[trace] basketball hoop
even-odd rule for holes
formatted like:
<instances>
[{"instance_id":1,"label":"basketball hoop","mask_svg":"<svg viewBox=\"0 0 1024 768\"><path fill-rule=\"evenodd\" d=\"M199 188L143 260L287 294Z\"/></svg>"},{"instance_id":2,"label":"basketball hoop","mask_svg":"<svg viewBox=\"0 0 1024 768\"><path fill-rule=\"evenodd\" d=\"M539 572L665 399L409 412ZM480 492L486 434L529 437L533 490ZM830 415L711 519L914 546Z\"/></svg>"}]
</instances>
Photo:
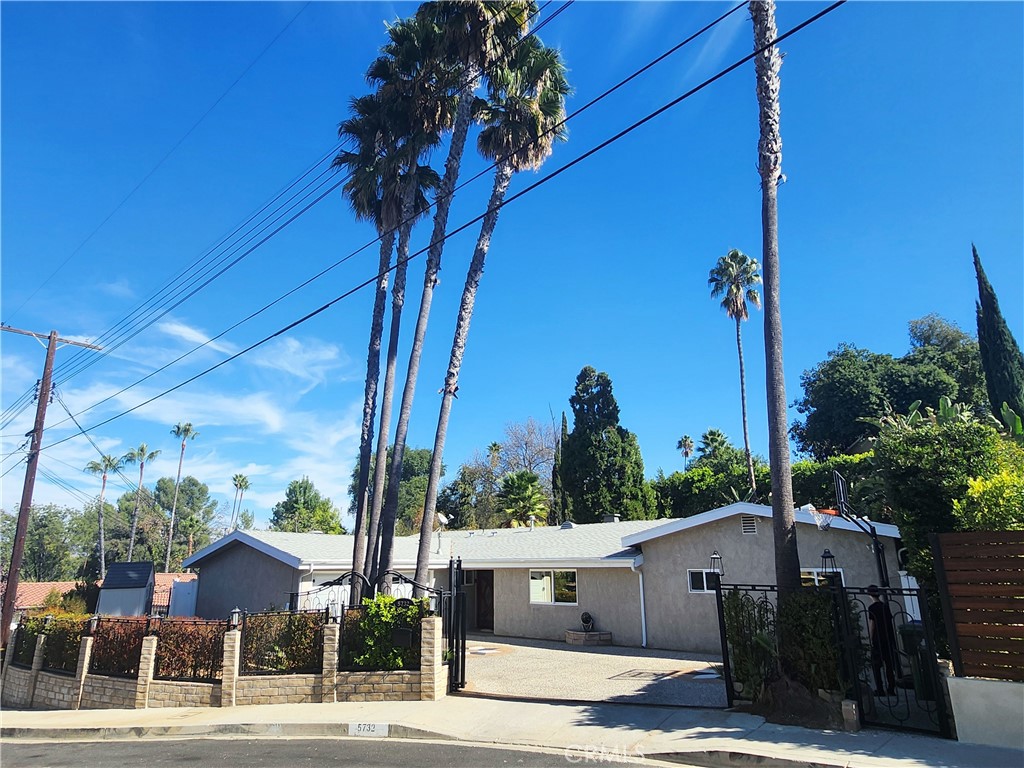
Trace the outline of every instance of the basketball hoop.
<instances>
[{"instance_id":1,"label":"basketball hoop","mask_svg":"<svg viewBox=\"0 0 1024 768\"><path fill-rule=\"evenodd\" d=\"M838 515L837 510L827 509L816 509L812 507L810 512L819 530L826 531L830 529L832 519Z\"/></svg>"}]
</instances>

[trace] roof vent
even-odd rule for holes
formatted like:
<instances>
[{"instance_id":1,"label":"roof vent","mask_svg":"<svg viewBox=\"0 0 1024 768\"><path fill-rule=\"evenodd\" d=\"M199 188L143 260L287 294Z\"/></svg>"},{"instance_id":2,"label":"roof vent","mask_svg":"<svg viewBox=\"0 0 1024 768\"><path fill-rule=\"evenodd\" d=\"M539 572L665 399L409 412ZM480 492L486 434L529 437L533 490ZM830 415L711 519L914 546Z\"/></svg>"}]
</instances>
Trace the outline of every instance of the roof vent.
<instances>
[{"instance_id":1,"label":"roof vent","mask_svg":"<svg viewBox=\"0 0 1024 768\"><path fill-rule=\"evenodd\" d=\"M620 515L616 514L604 514L602 521L604 523L616 523L620 522Z\"/></svg>"},{"instance_id":2,"label":"roof vent","mask_svg":"<svg viewBox=\"0 0 1024 768\"><path fill-rule=\"evenodd\" d=\"M741 518L741 530L744 535L757 535L757 517L753 515L743 515Z\"/></svg>"},{"instance_id":3,"label":"roof vent","mask_svg":"<svg viewBox=\"0 0 1024 768\"><path fill-rule=\"evenodd\" d=\"M577 526L572 520L567 520L558 527L561 529L571 529Z\"/></svg>"}]
</instances>

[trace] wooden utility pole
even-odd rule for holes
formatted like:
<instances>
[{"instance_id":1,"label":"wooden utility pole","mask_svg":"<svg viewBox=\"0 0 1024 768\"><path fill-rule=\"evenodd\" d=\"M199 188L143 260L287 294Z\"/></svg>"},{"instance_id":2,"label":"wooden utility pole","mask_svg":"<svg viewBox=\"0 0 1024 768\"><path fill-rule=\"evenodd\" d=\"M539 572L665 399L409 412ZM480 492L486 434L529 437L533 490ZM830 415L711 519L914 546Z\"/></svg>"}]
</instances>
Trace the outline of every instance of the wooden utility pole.
<instances>
[{"instance_id":1,"label":"wooden utility pole","mask_svg":"<svg viewBox=\"0 0 1024 768\"><path fill-rule=\"evenodd\" d=\"M24 546L36 475L47 407L50 399L53 363L58 344L72 345L97 350L102 348L92 345L60 338L55 330L46 335L0 325L0 330L31 336L38 339L47 339L47 348L42 377L39 384L36 415L33 430L30 434L31 442L17 524L0 617L0 646L6 647L15 606L19 577L19 572L23 557Z\"/></svg>"}]
</instances>

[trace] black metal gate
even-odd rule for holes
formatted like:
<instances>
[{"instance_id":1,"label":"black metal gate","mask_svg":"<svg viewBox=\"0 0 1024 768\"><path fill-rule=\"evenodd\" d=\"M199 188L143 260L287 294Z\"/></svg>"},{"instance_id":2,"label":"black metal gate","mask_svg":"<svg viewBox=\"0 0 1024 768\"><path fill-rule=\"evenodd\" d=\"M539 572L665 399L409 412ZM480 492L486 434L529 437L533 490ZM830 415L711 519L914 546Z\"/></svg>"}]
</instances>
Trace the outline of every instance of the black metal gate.
<instances>
[{"instance_id":1,"label":"black metal gate","mask_svg":"<svg viewBox=\"0 0 1024 768\"><path fill-rule=\"evenodd\" d=\"M802 634L797 641L792 629L785 645L780 638L788 630L780 625L776 585L722 585L717 578L712 580L717 597L726 690L730 707L737 695L746 698L779 676L779 668L795 658L806 657L808 648L793 647L801 642L813 648L816 659L835 670L825 678L835 681L844 696L856 700L862 725L951 736L943 688L939 672L926 596L920 589L842 587L839 583L826 587L806 587L799 590L804 611ZM819 621L812 638L807 632L807 616L816 610ZM812 689L819 685L799 680Z\"/></svg>"},{"instance_id":2,"label":"black metal gate","mask_svg":"<svg viewBox=\"0 0 1024 768\"><path fill-rule=\"evenodd\" d=\"M466 685L466 639L467 623L466 610L467 604L461 559L449 561L449 591L444 594L442 601L442 618L447 645L446 658L449 668L448 690L453 693L463 690Z\"/></svg>"}]
</instances>

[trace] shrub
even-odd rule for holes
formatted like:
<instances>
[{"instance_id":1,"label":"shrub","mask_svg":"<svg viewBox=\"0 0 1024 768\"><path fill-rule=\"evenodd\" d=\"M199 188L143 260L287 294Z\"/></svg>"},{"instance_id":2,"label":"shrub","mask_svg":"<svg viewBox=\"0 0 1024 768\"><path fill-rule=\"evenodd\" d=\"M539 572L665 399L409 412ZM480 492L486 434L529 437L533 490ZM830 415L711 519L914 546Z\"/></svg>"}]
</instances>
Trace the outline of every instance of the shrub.
<instances>
[{"instance_id":1,"label":"shrub","mask_svg":"<svg viewBox=\"0 0 1024 768\"><path fill-rule=\"evenodd\" d=\"M137 676L143 640L147 631L148 621L146 617L117 618L100 617L94 635L89 671L93 673L132 677Z\"/></svg>"},{"instance_id":2,"label":"shrub","mask_svg":"<svg viewBox=\"0 0 1024 768\"><path fill-rule=\"evenodd\" d=\"M360 625L360 632L363 648L362 653L355 657L355 664L364 668L381 670L414 669L419 667L419 643L415 641L419 631L420 621L428 607L427 599L413 600L411 604L399 603L394 596L379 594L372 598L363 598L365 610ZM395 644L395 629L409 629L413 635L412 647L400 647Z\"/></svg>"},{"instance_id":3,"label":"shrub","mask_svg":"<svg viewBox=\"0 0 1024 768\"><path fill-rule=\"evenodd\" d=\"M32 665L38 635L42 633L45 625L45 618L41 616L33 616L31 617L23 617L19 625L18 634L14 649L14 662L27 667Z\"/></svg>"},{"instance_id":4,"label":"shrub","mask_svg":"<svg viewBox=\"0 0 1024 768\"><path fill-rule=\"evenodd\" d=\"M323 628L328 615L323 611L310 612L247 614L243 623L241 668L244 673L257 674L261 672L278 673L319 672L322 668Z\"/></svg>"},{"instance_id":5,"label":"shrub","mask_svg":"<svg viewBox=\"0 0 1024 768\"><path fill-rule=\"evenodd\" d=\"M154 672L156 677L206 681L220 679L222 675L224 634L227 630L227 621L161 619L157 632L158 638Z\"/></svg>"},{"instance_id":6,"label":"shrub","mask_svg":"<svg viewBox=\"0 0 1024 768\"><path fill-rule=\"evenodd\" d=\"M45 630L46 637L43 667L46 669L74 673L77 669L81 640L90 617L86 614L66 614L54 616Z\"/></svg>"}]
</instances>

